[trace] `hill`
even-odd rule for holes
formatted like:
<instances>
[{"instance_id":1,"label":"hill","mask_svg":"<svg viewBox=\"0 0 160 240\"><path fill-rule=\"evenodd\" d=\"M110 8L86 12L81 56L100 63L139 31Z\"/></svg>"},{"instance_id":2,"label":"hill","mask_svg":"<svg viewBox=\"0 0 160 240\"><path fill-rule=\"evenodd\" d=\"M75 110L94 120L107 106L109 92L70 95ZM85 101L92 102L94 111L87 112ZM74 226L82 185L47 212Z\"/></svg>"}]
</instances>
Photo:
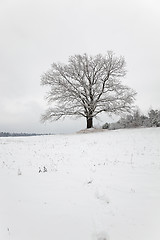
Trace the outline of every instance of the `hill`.
<instances>
[{"instance_id":1,"label":"hill","mask_svg":"<svg viewBox=\"0 0 160 240\"><path fill-rule=\"evenodd\" d=\"M93 132L89 134L82 132L78 134L30 137L4 138L0 138L0 187L1 191L0 206L0 239L7 240L102 240L160 240L160 234L159 224L160 220L160 207L159 209L160 198L160 128L151 128L147 129L127 129L111 131Z\"/></svg>"}]
</instances>

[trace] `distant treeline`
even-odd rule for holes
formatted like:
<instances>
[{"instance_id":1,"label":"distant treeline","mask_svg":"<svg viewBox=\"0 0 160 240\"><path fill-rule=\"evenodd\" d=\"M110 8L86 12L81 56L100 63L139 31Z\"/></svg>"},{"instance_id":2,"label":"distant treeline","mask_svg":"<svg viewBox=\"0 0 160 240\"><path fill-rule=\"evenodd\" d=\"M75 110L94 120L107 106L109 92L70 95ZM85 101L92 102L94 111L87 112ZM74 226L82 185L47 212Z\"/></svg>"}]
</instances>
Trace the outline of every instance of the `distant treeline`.
<instances>
[{"instance_id":1,"label":"distant treeline","mask_svg":"<svg viewBox=\"0 0 160 240\"><path fill-rule=\"evenodd\" d=\"M14 133L4 132L0 132L0 137L13 137L28 136L36 136L49 135L53 135L51 134L43 134L29 133Z\"/></svg>"}]
</instances>

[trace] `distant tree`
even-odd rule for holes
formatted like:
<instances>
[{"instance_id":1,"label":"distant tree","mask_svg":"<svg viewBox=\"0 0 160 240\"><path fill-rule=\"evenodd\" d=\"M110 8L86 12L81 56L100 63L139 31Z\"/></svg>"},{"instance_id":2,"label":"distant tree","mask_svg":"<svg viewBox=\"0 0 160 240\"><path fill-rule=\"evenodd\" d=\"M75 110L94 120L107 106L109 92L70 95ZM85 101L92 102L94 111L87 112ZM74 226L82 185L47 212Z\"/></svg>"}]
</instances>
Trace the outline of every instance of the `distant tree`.
<instances>
[{"instance_id":1,"label":"distant tree","mask_svg":"<svg viewBox=\"0 0 160 240\"><path fill-rule=\"evenodd\" d=\"M151 109L148 114L151 126L160 127L160 111Z\"/></svg>"},{"instance_id":2,"label":"distant tree","mask_svg":"<svg viewBox=\"0 0 160 240\"><path fill-rule=\"evenodd\" d=\"M132 127L139 127L143 125L142 122L142 120L141 115L139 110L137 110L139 109L135 110L133 114L133 118L131 124Z\"/></svg>"},{"instance_id":3,"label":"distant tree","mask_svg":"<svg viewBox=\"0 0 160 240\"><path fill-rule=\"evenodd\" d=\"M148 117L144 115L141 115L141 119L142 125L140 126L147 127L151 127L151 125Z\"/></svg>"},{"instance_id":4,"label":"distant tree","mask_svg":"<svg viewBox=\"0 0 160 240\"><path fill-rule=\"evenodd\" d=\"M43 116L42 114L42 121L51 120L57 120L66 116L85 117L87 122L87 128L93 127L93 118L102 112L118 114L131 111L136 92L124 85L122 85L120 79L126 75L126 65L124 57L116 57L110 50L104 57L100 54L95 56L88 56L87 54L70 56L68 64L59 64L53 63L50 70L43 74L41 78L41 85L49 86L50 90L47 94L46 98L49 103L53 103L55 105L49 108Z\"/></svg>"}]
</instances>

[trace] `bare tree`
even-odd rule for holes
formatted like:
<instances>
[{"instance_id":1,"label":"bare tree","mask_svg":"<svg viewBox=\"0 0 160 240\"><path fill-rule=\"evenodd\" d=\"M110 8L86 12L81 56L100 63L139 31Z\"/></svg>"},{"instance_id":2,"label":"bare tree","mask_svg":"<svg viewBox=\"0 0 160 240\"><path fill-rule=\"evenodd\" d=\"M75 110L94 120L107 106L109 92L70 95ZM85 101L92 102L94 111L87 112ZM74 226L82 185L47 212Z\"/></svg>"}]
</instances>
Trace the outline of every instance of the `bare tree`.
<instances>
[{"instance_id":1,"label":"bare tree","mask_svg":"<svg viewBox=\"0 0 160 240\"><path fill-rule=\"evenodd\" d=\"M128 87L121 84L120 79L126 75L125 60L123 57L116 57L113 52L109 51L106 56L99 55L93 56L86 55L88 54L71 56L69 59L68 64L59 64L53 63L50 70L43 74L41 78L41 84L51 87L49 92L48 92L46 97L49 103L54 103L54 107L50 107L42 117L42 121L51 120L57 120L66 116L70 116L85 117L87 121L87 128L91 128L93 125L93 118L103 112L118 114L124 112L131 112L132 106L136 92Z\"/></svg>"}]
</instances>

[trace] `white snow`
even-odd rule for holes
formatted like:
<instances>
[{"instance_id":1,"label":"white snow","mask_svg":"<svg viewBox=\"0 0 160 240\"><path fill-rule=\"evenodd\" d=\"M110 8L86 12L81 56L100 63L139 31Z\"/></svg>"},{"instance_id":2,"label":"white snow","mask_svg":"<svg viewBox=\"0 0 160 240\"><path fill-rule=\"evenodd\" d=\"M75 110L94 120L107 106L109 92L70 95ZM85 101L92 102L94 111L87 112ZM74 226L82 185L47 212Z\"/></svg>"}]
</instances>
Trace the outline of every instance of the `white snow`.
<instances>
[{"instance_id":1,"label":"white snow","mask_svg":"<svg viewBox=\"0 0 160 240\"><path fill-rule=\"evenodd\" d=\"M153 240L160 240L160 128L151 128L149 129L130 129L110 131L92 132L86 133L85 131L78 134L32 137L0 138L0 240ZM45 167L48 172L43 172Z\"/></svg>"}]
</instances>

